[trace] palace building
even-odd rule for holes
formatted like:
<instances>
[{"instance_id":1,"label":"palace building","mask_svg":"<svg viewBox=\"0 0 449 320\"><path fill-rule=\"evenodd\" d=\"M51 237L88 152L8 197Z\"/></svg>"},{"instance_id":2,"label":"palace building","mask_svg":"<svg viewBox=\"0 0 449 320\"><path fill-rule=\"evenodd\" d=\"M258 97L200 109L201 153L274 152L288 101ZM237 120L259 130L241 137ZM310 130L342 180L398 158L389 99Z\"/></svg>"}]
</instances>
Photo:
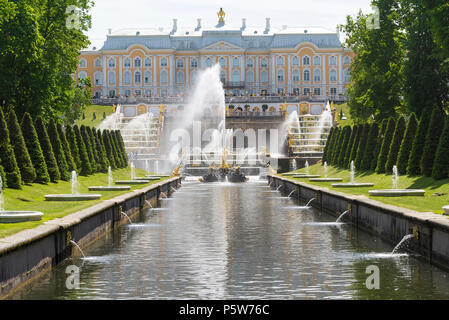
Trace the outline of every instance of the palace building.
<instances>
[{"instance_id":1,"label":"palace building","mask_svg":"<svg viewBox=\"0 0 449 320\"><path fill-rule=\"evenodd\" d=\"M221 66L220 74L226 94L256 96L269 94L310 97L322 97L323 101L331 97L342 96L350 79L349 68L353 54L350 50L342 47L339 37L339 33L316 27L271 27L270 18L266 18L265 27L252 27L246 25L246 19L242 19L241 27L230 27L225 22L225 14L220 8L218 24L212 27L204 27L199 18L196 26L187 28L178 27L177 18L170 29L159 28L149 29L127 29L114 32L110 30L106 40L101 48L93 46L80 53L78 69L75 76L77 80L88 77L92 80L92 95L98 98L145 97L163 97L181 95L193 87L201 70L217 63Z\"/></svg>"}]
</instances>

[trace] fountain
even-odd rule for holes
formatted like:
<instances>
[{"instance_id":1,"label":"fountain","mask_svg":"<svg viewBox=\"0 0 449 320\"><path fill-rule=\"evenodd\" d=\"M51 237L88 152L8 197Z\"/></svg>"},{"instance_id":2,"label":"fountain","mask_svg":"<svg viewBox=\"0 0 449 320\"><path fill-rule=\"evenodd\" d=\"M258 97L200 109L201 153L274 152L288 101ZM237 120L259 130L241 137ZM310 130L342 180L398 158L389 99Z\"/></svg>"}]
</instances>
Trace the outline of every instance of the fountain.
<instances>
[{"instance_id":1,"label":"fountain","mask_svg":"<svg viewBox=\"0 0 449 320\"><path fill-rule=\"evenodd\" d=\"M109 165L108 172L108 186L94 186L88 187L88 190L91 191L126 191L131 189L131 186L113 186L113 177L111 168Z\"/></svg>"},{"instance_id":2,"label":"fountain","mask_svg":"<svg viewBox=\"0 0 449 320\"><path fill-rule=\"evenodd\" d=\"M370 190L369 193L372 196L391 197L414 196L424 196L425 194L425 190L417 189L400 189L398 188L399 178L397 166L393 166L393 170L392 183L393 187L392 189L376 190Z\"/></svg>"},{"instance_id":3,"label":"fountain","mask_svg":"<svg viewBox=\"0 0 449 320\"><path fill-rule=\"evenodd\" d=\"M307 210L313 208L309 205L315 200L315 198L311 198L307 203L305 206L303 206L293 207L296 209L303 210Z\"/></svg>"},{"instance_id":4,"label":"fountain","mask_svg":"<svg viewBox=\"0 0 449 320\"><path fill-rule=\"evenodd\" d=\"M329 178L327 177L328 173L328 167L327 162L324 162L323 169L324 178L310 178L309 181L314 182L339 182L343 180L342 178Z\"/></svg>"},{"instance_id":5,"label":"fountain","mask_svg":"<svg viewBox=\"0 0 449 320\"><path fill-rule=\"evenodd\" d=\"M29 221L38 221L42 219L43 213L41 212L27 211L4 211L4 204L3 183L1 175L0 178L0 223L17 223Z\"/></svg>"},{"instance_id":6,"label":"fountain","mask_svg":"<svg viewBox=\"0 0 449 320\"><path fill-rule=\"evenodd\" d=\"M48 201L81 201L96 200L101 198L101 194L80 194L79 191L79 185L77 179L77 175L76 171L72 171L71 186L72 184L72 193L70 194L55 194L45 195L45 200Z\"/></svg>"},{"instance_id":7,"label":"fountain","mask_svg":"<svg viewBox=\"0 0 449 320\"><path fill-rule=\"evenodd\" d=\"M115 182L116 184L123 185L129 185L146 184L150 182L150 180L158 180L159 178L158 176L158 179L150 179L142 177L136 177L134 162L132 161L131 160L130 169L131 180L119 180Z\"/></svg>"},{"instance_id":8,"label":"fountain","mask_svg":"<svg viewBox=\"0 0 449 320\"><path fill-rule=\"evenodd\" d=\"M121 211L121 214L125 216L128 220L130 224L134 224L133 223L129 216L123 211Z\"/></svg>"},{"instance_id":9,"label":"fountain","mask_svg":"<svg viewBox=\"0 0 449 320\"><path fill-rule=\"evenodd\" d=\"M416 237L415 236L414 234L410 234L403 237L403 238L396 246L392 251L392 254L394 254L398 252L408 241Z\"/></svg>"},{"instance_id":10,"label":"fountain","mask_svg":"<svg viewBox=\"0 0 449 320\"><path fill-rule=\"evenodd\" d=\"M314 175L310 174L310 167L308 162L306 159L305 166L305 173L296 173L291 176L294 178L305 178L303 179L310 178L318 178L321 176L319 175Z\"/></svg>"},{"instance_id":11,"label":"fountain","mask_svg":"<svg viewBox=\"0 0 449 320\"><path fill-rule=\"evenodd\" d=\"M73 240L69 240L69 241L72 245L76 246L82 255L84 259L86 257L84 253L78 244L74 241Z\"/></svg>"},{"instance_id":12,"label":"fountain","mask_svg":"<svg viewBox=\"0 0 449 320\"><path fill-rule=\"evenodd\" d=\"M336 223L340 223L345 215L349 213L349 210L347 210L344 212L337 218Z\"/></svg>"},{"instance_id":13,"label":"fountain","mask_svg":"<svg viewBox=\"0 0 449 320\"><path fill-rule=\"evenodd\" d=\"M354 161L351 161L350 168L350 182L348 183L340 183L332 184L333 187L342 188L365 187L371 187L375 185L372 183L359 183L355 182L355 168Z\"/></svg>"},{"instance_id":14,"label":"fountain","mask_svg":"<svg viewBox=\"0 0 449 320\"><path fill-rule=\"evenodd\" d=\"M291 196L296 190L293 190L288 196L289 199Z\"/></svg>"}]
</instances>

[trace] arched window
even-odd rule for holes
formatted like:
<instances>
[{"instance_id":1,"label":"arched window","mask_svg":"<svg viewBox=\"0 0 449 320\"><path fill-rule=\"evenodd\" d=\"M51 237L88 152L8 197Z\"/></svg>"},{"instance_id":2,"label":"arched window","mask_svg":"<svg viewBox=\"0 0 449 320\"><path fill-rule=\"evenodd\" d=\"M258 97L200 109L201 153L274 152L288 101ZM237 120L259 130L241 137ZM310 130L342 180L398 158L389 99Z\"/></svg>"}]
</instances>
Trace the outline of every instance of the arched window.
<instances>
[{"instance_id":1,"label":"arched window","mask_svg":"<svg viewBox=\"0 0 449 320\"><path fill-rule=\"evenodd\" d=\"M310 65L310 57L308 56L304 56L303 59L303 65L307 65L306 66Z\"/></svg>"},{"instance_id":2,"label":"arched window","mask_svg":"<svg viewBox=\"0 0 449 320\"><path fill-rule=\"evenodd\" d=\"M131 67L131 60L130 58L126 58L124 61L124 67L129 67L127 68Z\"/></svg>"},{"instance_id":3,"label":"arched window","mask_svg":"<svg viewBox=\"0 0 449 320\"><path fill-rule=\"evenodd\" d=\"M264 57L261 61L261 67L268 67L268 60L265 58Z\"/></svg>"},{"instance_id":4,"label":"arched window","mask_svg":"<svg viewBox=\"0 0 449 320\"><path fill-rule=\"evenodd\" d=\"M295 82L299 82L300 80L300 74L299 70L294 70L292 74L292 81Z\"/></svg>"},{"instance_id":5,"label":"arched window","mask_svg":"<svg viewBox=\"0 0 449 320\"><path fill-rule=\"evenodd\" d=\"M192 71L191 74L191 83L194 84L196 83L197 77L197 73L196 71Z\"/></svg>"},{"instance_id":6,"label":"arched window","mask_svg":"<svg viewBox=\"0 0 449 320\"><path fill-rule=\"evenodd\" d=\"M254 60L251 58L250 57L247 61L247 67L251 68L254 67Z\"/></svg>"},{"instance_id":7,"label":"arched window","mask_svg":"<svg viewBox=\"0 0 449 320\"><path fill-rule=\"evenodd\" d=\"M283 66L284 64L284 58L282 56L278 56L277 59L277 65L279 66Z\"/></svg>"},{"instance_id":8,"label":"arched window","mask_svg":"<svg viewBox=\"0 0 449 320\"><path fill-rule=\"evenodd\" d=\"M224 58L220 58L219 61L219 63L221 67L225 67L226 65L226 60Z\"/></svg>"},{"instance_id":9,"label":"arched window","mask_svg":"<svg viewBox=\"0 0 449 320\"><path fill-rule=\"evenodd\" d=\"M283 70L279 70L277 74L277 81L280 82L284 82L284 72Z\"/></svg>"},{"instance_id":10,"label":"arched window","mask_svg":"<svg viewBox=\"0 0 449 320\"><path fill-rule=\"evenodd\" d=\"M320 82L321 80L321 71L319 69L315 69L314 72L314 81L316 82Z\"/></svg>"},{"instance_id":11,"label":"arched window","mask_svg":"<svg viewBox=\"0 0 449 320\"><path fill-rule=\"evenodd\" d=\"M114 85L116 82L116 75L114 71L110 71L108 75L108 83L112 85Z\"/></svg>"},{"instance_id":12,"label":"arched window","mask_svg":"<svg viewBox=\"0 0 449 320\"><path fill-rule=\"evenodd\" d=\"M184 66L184 61L182 59L178 59L176 63L177 68L183 68Z\"/></svg>"},{"instance_id":13,"label":"arched window","mask_svg":"<svg viewBox=\"0 0 449 320\"><path fill-rule=\"evenodd\" d=\"M135 79L134 79L136 84L139 83L141 83L141 73L139 72L135 72Z\"/></svg>"},{"instance_id":14,"label":"arched window","mask_svg":"<svg viewBox=\"0 0 449 320\"><path fill-rule=\"evenodd\" d=\"M163 59L162 57L160 64L162 67L166 67L168 64L168 59L164 57Z\"/></svg>"},{"instance_id":15,"label":"arched window","mask_svg":"<svg viewBox=\"0 0 449 320\"><path fill-rule=\"evenodd\" d=\"M85 59L83 58L81 59L80 59L79 63L79 67L81 68L85 68L87 67L87 63Z\"/></svg>"},{"instance_id":16,"label":"arched window","mask_svg":"<svg viewBox=\"0 0 449 320\"><path fill-rule=\"evenodd\" d=\"M135 57L134 63L134 67L136 68L140 68L141 66L141 60L138 56L136 59Z\"/></svg>"},{"instance_id":17,"label":"arched window","mask_svg":"<svg viewBox=\"0 0 449 320\"><path fill-rule=\"evenodd\" d=\"M226 81L226 77L227 79L226 74L226 73L223 69L220 73L220 78L221 82L225 83Z\"/></svg>"},{"instance_id":18,"label":"arched window","mask_svg":"<svg viewBox=\"0 0 449 320\"><path fill-rule=\"evenodd\" d=\"M152 65L152 60L150 58L146 58L145 61L145 67L151 67Z\"/></svg>"},{"instance_id":19,"label":"arched window","mask_svg":"<svg viewBox=\"0 0 449 320\"><path fill-rule=\"evenodd\" d=\"M310 72L309 70L305 70L303 76L303 80L306 81L310 81Z\"/></svg>"},{"instance_id":20,"label":"arched window","mask_svg":"<svg viewBox=\"0 0 449 320\"><path fill-rule=\"evenodd\" d=\"M102 63L100 59L97 58L95 61L95 67L102 67Z\"/></svg>"},{"instance_id":21,"label":"arched window","mask_svg":"<svg viewBox=\"0 0 449 320\"><path fill-rule=\"evenodd\" d=\"M295 55L292 59L292 65L297 66L299 65L299 58L296 56Z\"/></svg>"},{"instance_id":22,"label":"arched window","mask_svg":"<svg viewBox=\"0 0 449 320\"><path fill-rule=\"evenodd\" d=\"M240 80L240 72L238 70L234 70L236 71L233 71L232 77L232 81L235 82L239 82Z\"/></svg>"},{"instance_id":23,"label":"arched window","mask_svg":"<svg viewBox=\"0 0 449 320\"><path fill-rule=\"evenodd\" d=\"M346 83L350 82L351 79L350 72L348 69L344 69L344 82Z\"/></svg>"},{"instance_id":24,"label":"arched window","mask_svg":"<svg viewBox=\"0 0 449 320\"><path fill-rule=\"evenodd\" d=\"M233 61L233 65L234 67L238 67L240 64L239 58L234 58Z\"/></svg>"},{"instance_id":25,"label":"arched window","mask_svg":"<svg viewBox=\"0 0 449 320\"><path fill-rule=\"evenodd\" d=\"M337 58L335 56L331 56L329 59L329 63L331 66L335 66L337 63Z\"/></svg>"},{"instance_id":26,"label":"arched window","mask_svg":"<svg viewBox=\"0 0 449 320\"><path fill-rule=\"evenodd\" d=\"M82 72L79 72L78 78L79 80L87 78L87 73L84 71L80 71Z\"/></svg>"},{"instance_id":27,"label":"arched window","mask_svg":"<svg viewBox=\"0 0 449 320\"><path fill-rule=\"evenodd\" d=\"M248 82L252 82L250 83L254 82L254 75L253 70L252 72L251 70L247 72L247 73L246 81Z\"/></svg>"},{"instance_id":28,"label":"arched window","mask_svg":"<svg viewBox=\"0 0 449 320\"><path fill-rule=\"evenodd\" d=\"M350 59L349 56L345 56L344 60L344 64L347 65L351 64L350 63Z\"/></svg>"},{"instance_id":29,"label":"arched window","mask_svg":"<svg viewBox=\"0 0 449 320\"><path fill-rule=\"evenodd\" d=\"M94 84L97 85L97 86L102 84L102 73L100 72L96 72L94 75Z\"/></svg>"},{"instance_id":30,"label":"arched window","mask_svg":"<svg viewBox=\"0 0 449 320\"><path fill-rule=\"evenodd\" d=\"M333 68L330 72L330 81L334 82L337 81L337 71L334 69Z\"/></svg>"},{"instance_id":31,"label":"arched window","mask_svg":"<svg viewBox=\"0 0 449 320\"><path fill-rule=\"evenodd\" d=\"M146 71L144 77L145 77L144 80L145 84L151 84L152 80L152 73L150 71Z\"/></svg>"},{"instance_id":32,"label":"arched window","mask_svg":"<svg viewBox=\"0 0 449 320\"><path fill-rule=\"evenodd\" d=\"M268 82L268 75L267 71L263 70L261 73L261 82Z\"/></svg>"},{"instance_id":33,"label":"arched window","mask_svg":"<svg viewBox=\"0 0 449 320\"><path fill-rule=\"evenodd\" d=\"M213 66L212 65L212 62L210 58L207 58L206 62L206 66L209 67Z\"/></svg>"},{"instance_id":34,"label":"arched window","mask_svg":"<svg viewBox=\"0 0 449 320\"><path fill-rule=\"evenodd\" d=\"M131 84L131 73L130 71L126 71L124 74L124 84L127 85Z\"/></svg>"},{"instance_id":35,"label":"arched window","mask_svg":"<svg viewBox=\"0 0 449 320\"><path fill-rule=\"evenodd\" d=\"M163 84L167 84L168 82L168 72L166 70L162 70L164 71L161 71L161 81L159 81Z\"/></svg>"},{"instance_id":36,"label":"arched window","mask_svg":"<svg viewBox=\"0 0 449 320\"><path fill-rule=\"evenodd\" d=\"M116 66L115 61L115 59L111 58L109 61L108 65L110 66L108 67L115 67Z\"/></svg>"},{"instance_id":37,"label":"arched window","mask_svg":"<svg viewBox=\"0 0 449 320\"><path fill-rule=\"evenodd\" d=\"M198 66L198 61L195 59L194 58L191 62L191 67L193 68L197 68Z\"/></svg>"},{"instance_id":38,"label":"arched window","mask_svg":"<svg viewBox=\"0 0 449 320\"><path fill-rule=\"evenodd\" d=\"M321 57L319 56L315 56L313 60L313 64L316 66L322 65L321 64Z\"/></svg>"},{"instance_id":39,"label":"arched window","mask_svg":"<svg viewBox=\"0 0 449 320\"><path fill-rule=\"evenodd\" d=\"M176 83L179 84L184 84L184 73L182 71L178 71L176 77Z\"/></svg>"}]
</instances>

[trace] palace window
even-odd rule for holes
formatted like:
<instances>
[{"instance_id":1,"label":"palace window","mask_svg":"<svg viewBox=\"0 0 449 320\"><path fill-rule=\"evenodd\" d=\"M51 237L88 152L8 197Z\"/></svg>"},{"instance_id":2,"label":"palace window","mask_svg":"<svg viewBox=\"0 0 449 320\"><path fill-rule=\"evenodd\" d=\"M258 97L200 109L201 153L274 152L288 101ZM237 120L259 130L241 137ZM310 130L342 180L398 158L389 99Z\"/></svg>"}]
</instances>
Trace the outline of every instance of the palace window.
<instances>
[{"instance_id":1,"label":"palace window","mask_svg":"<svg viewBox=\"0 0 449 320\"><path fill-rule=\"evenodd\" d=\"M292 81L295 82L299 82L300 80L300 74L299 70L294 70L292 76Z\"/></svg>"},{"instance_id":2,"label":"palace window","mask_svg":"<svg viewBox=\"0 0 449 320\"><path fill-rule=\"evenodd\" d=\"M279 66L283 66L284 64L284 58L282 56L278 56L277 59L277 65Z\"/></svg>"},{"instance_id":3,"label":"palace window","mask_svg":"<svg viewBox=\"0 0 449 320\"><path fill-rule=\"evenodd\" d=\"M78 79L81 80L87 78L87 73L85 71L81 71L80 73L79 71Z\"/></svg>"},{"instance_id":4,"label":"palace window","mask_svg":"<svg viewBox=\"0 0 449 320\"><path fill-rule=\"evenodd\" d=\"M152 80L152 75L150 71L146 71L145 74L145 78L144 80L145 84L151 84Z\"/></svg>"},{"instance_id":5,"label":"palace window","mask_svg":"<svg viewBox=\"0 0 449 320\"><path fill-rule=\"evenodd\" d=\"M131 84L131 73L130 71L126 71L124 74L124 84L127 85Z\"/></svg>"},{"instance_id":6,"label":"palace window","mask_svg":"<svg viewBox=\"0 0 449 320\"><path fill-rule=\"evenodd\" d=\"M110 73L109 71L108 78L108 83L112 85L114 85L116 81L116 76L115 72L111 71Z\"/></svg>"},{"instance_id":7,"label":"palace window","mask_svg":"<svg viewBox=\"0 0 449 320\"><path fill-rule=\"evenodd\" d=\"M254 60L251 58L250 57L247 61L247 67L251 68L254 67Z\"/></svg>"},{"instance_id":8,"label":"palace window","mask_svg":"<svg viewBox=\"0 0 449 320\"><path fill-rule=\"evenodd\" d=\"M306 81L310 81L310 72L309 70L305 70L303 76L303 80Z\"/></svg>"},{"instance_id":9,"label":"palace window","mask_svg":"<svg viewBox=\"0 0 449 320\"><path fill-rule=\"evenodd\" d=\"M315 56L313 60L313 64L316 66L322 65L321 64L321 57L317 56Z\"/></svg>"},{"instance_id":10,"label":"palace window","mask_svg":"<svg viewBox=\"0 0 449 320\"><path fill-rule=\"evenodd\" d=\"M264 57L261 61L261 67L268 67L268 60L265 58Z\"/></svg>"},{"instance_id":11,"label":"palace window","mask_svg":"<svg viewBox=\"0 0 449 320\"><path fill-rule=\"evenodd\" d=\"M337 96L337 88L330 88L330 94L335 96L336 94Z\"/></svg>"},{"instance_id":12,"label":"palace window","mask_svg":"<svg viewBox=\"0 0 449 320\"><path fill-rule=\"evenodd\" d=\"M168 82L168 72L164 70L161 73L161 84L167 84Z\"/></svg>"},{"instance_id":13,"label":"palace window","mask_svg":"<svg viewBox=\"0 0 449 320\"><path fill-rule=\"evenodd\" d=\"M337 58L335 56L331 56L329 59L329 63L331 66L335 66L337 63Z\"/></svg>"},{"instance_id":14,"label":"palace window","mask_svg":"<svg viewBox=\"0 0 449 320\"><path fill-rule=\"evenodd\" d=\"M178 59L176 63L178 69L179 68L183 68L184 66L184 61L180 59Z\"/></svg>"},{"instance_id":15,"label":"palace window","mask_svg":"<svg viewBox=\"0 0 449 320\"><path fill-rule=\"evenodd\" d=\"M330 72L330 81L334 82L337 81L337 71L334 69L333 68Z\"/></svg>"},{"instance_id":16,"label":"palace window","mask_svg":"<svg viewBox=\"0 0 449 320\"><path fill-rule=\"evenodd\" d=\"M263 70L261 73L261 82L265 83L268 82L268 75L267 71Z\"/></svg>"},{"instance_id":17,"label":"palace window","mask_svg":"<svg viewBox=\"0 0 449 320\"><path fill-rule=\"evenodd\" d=\"M212 62L210 58L207 58L206 62L206 66L209 67L213 66L212 65Z\"/></svg>"},{"instance_id":18,"label":"palace window","mask_svg":"<svg viewBox=\"0 0 449 320\"><path fill-rule=\"evenodd\" d=\"M129 96L127 97L131 96L131 90L127 89L126 91L125 89L125 96Z\"/></svg>"},{"instance_id":19,"label":"palace window","mask_svg":"<svg viewBox=\"0 0 449 320\"><path fill-rule=\"evenodd\" d=\"M166 58L162 58L160 64L162 67L166 67L168 64L168 59Z\"/></svg>"},{"instance_id":20,"label":"palace window","mask_svg":"<svg viewBox=\"0 0 449 320\"><path fill-rule=\"evenodd\" d=\"M234 67L238 67L240 64L239 58L234 58L233 61L233 65Z\"/></svg>"},{"instance_id":21,"label":"palace window","mask_svg":"<svg viewBox=\"0 0 449 320\"><path fill-rule=\"evenodd\" d=\"M126 58L124 62L124 67L131 67L131 62L130 58Z\"/></svg>"},{"instance_id":22,"label":"palace window","mask_svg":"<svg viewBox=\"0 0 449 320\"><path fill-rule=\"evenodd\" d=\"M232 81L235 82L239 82L240 80L240 72L237 70L235 70L232 75Z\"/></svg>"},{"instance_id":23,"label":"palace window","mask_svg":"<svg viewBox=\"0 0 449 320\"><path fill-rule=\"evenodd\" d=\"M347 69L345 69L344 72L344 81L345 83L349 83L351 78L350 73L351 72Z\"/></svg>"},{"instance_id":24,"label":"palace window","mask_svg":"<svg viewBox=\"0 0 449 320\"><path fill-rule=\"evenodd\" d=\"M83 59L80 59L79 63L79 67L81 68L85 68L87 67L87 63L85 59L81 58Z\"/></svg>"},{"instance_id":25,"label":"palace window","mask_svg":"<svg viewBox=\"0 0 449 320\"><path fill-rule=\"evenodd\" d=\"M279 70L277 76L277 81L280 82L284 82L284 72L283 70Z\"/></svg>"},{"instance_id":26,"label":"palace window","mask_svg":"<svg viewBox=\"0 0 449 320\"><path fill-rule=\"evenodd\" d=\"M226 72L225 71L221 71L220 74L220 80L223 84L224 83L226 82L226 78L227 78L226 76Z\"/></svg>"},{"instance_id":27,"label":"palace window","mask_svg":"<svg viewBox=\"0 0 449 320\"><path fill-rule=\"evenodd\" d=\"M192 71L191 74L191 83L194 84L196 83L197 76L197 72L196 71Z\"/></svg>"},{"instance_id":28,"label":"palace window","mask_svg":"<svg viewBox=\"0 0 449 320\"><path fill-rule=\"evenodd\" d=\"M140 85L141 81L141 74L140 72L136 72L135 75L135 79L134 79L136 84L139 83Z\"/></svg>"},{"instance_id":29,"label":"palace window","mask_svg":"<svg viewBox=\"0 0 449 320\"><path fill-rule=\"evenodd\" d=\"M305 96L310 95L310 88L304 88L303 91L303 95Z\"/></svg>"},{"instance_id":30,"label":"palace window","mask_svg":"<svg viewBox=\"0 0 449 320\"><path fill-rule=\"evenodd\" d=\"M179 84L184 84L184 73L182 71L178 71L176 77L176 83Z\"/></svg>"},{"instance_id":31,"label":"palace window","mask_svg":"<svg viewBox=\"0 0 449 320\"><path fill-rule=\"evenodd\" d=\"M198 66L198 61L195 59L194 58L191 62L191 67L193 68L197 68Z\"/></svg>"},{"instance_id":32,"label":"palace window","mask_svg":"<svg viewBox=\"0 0 449 320\"><path fill-rule=\"evenodd\" d=\"M254 75L253 71L248 71L247 74L246 81L251 83L254 82Z\"/></svg>"},{"instance_id":33,"label":"palace window","mask_svg":"<svg viewBox=\"0 0 449 320\"><path fill-rule=\"evenodd\" d=\"M145 90L145 96L147 97L151 97L152 95L152 91L150 89L146 89L148 90Z\"/></svg>"},{"instance_id":34,"label":"palace window","mask_svg":"<svg viewBox=\"0 0 449 320\"><path fill-rule=\"evenodd\" d=\"M102 63L100 59L96 59L95 62L95 67L102 67Z\"/></svg>"},{"instance_id":35,"label":"palace window","mask_svg":"<svg viewBox=\"0 0 449 320\"><path fill-rule=\"evenodd\" d=\"M115 96L115 90L109 90L109 96L110 98L114 98Z\"/></svg>"},{"instance_id":36,"label":"palace window","mask_svg":"<svg viewBox=\"0 0 449 320\"><path fill-rule=\"evenodd\" d=\"M314 95L318 96L322 95L321 94L320 88L314 88Z\"/></svg>"},{"instance_id":37,"label":"palace window","mask_svg":"<svg viewBox=\"0 0 449 320\"><path fill-rule=\"evenodd\" d=\"M314 72L314 81L316 82L320 82L321 80L321 71L319 69L315 69Z\"/></svg>"},{"instance_id":38,"label":"palace window","mask_svg":"<svg viewBox=\"0 0 449 320\"><path fill-rule=\"evenodd\" d=\"M308 56L304 56L303 59L303 65L307 66L310 65L310 57Z\"/></svg>"},{"instance_id":39,"label":"palace window","mask_svg":"<svg viewBox=\"0 0 449 320\"><path fill-rule=\"evenodd\" d=\"M226 65L226 60L224 58L220 58L219 61L219 63L221 67L225 67Z\"/></svg>"},{"instance_id":40,"label":"palace window","mask_svg":"<svg viewBox=\"0 0 449 320\"><path fill-rule=\"evenodd\" d=\"M299 66L299 58L296 56L295 55L292 59L292 65L295 66Z\"/></svg>"},{"instance_id":41,"label":"palace window","mask_svg":"<svg viewBox=\"0 0 449 320\"><path fill-rule=\"evenodd\" d=\"M116 60L111 58L109 61L108 65L110 66L108 67L112 67L111 68L116 66L115 61Z\"/></svg>"},{"instance_id":42,"label":"palace window","mask_svg":"<svg viewBox=\"0 0 449 320\"><path fill-rule=\"evenodd\" d=\"M350 60L349 56L345 56L344 60L344 64L348 65L349 63L350 65Z\"/></svg>"},{"instance_id":43,"label":"palace window","mask_svg":"<svg viewBox=\"0 0 449 320\"><path fill-rule=\"evenodd\" d=\"M145 61L145 67L151 67L152 65L152 60L150 58L146 58Z\"/></svg>"},{"instance_id":44,"label":"palace window","mask_svg":"<svg viewBox=\"0 0 449 320\"><path fill-rule=\"evenodd\" d=\"M136 68L140 68L141 66L141 60L140 58L136 58L134 61L134 67Z\"/></svg>"},{"instance_id":45,"label":"palace window","mask_svg":"<svg viewBox=\"0 0 449 320\"><path fill-rule=\"evenodd\" d=\"M141 97L141 90L135 90L135 95L139 97L140 95Z\"/></svg>"},{"instance_id":46,"label":"palace window","mask_svg":"<svg viewBox=\"0 0 449 320\"><path fill-rule=\"evenodd\" d=\"M100 72L96 72L94 76L95 85L97 85L97 86L102 84L102 73Z\"/></svg>"}]
</instances>

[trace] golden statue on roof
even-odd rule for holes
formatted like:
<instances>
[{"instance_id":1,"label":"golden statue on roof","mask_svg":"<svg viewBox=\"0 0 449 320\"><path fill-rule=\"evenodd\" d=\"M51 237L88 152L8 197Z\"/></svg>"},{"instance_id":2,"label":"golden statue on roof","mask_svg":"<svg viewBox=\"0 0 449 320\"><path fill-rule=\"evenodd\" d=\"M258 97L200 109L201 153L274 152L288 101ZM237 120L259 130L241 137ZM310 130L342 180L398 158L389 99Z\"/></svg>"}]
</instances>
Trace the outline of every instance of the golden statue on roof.
<instances>
[{"instance_id":1,"label":"golden statue on roof","mask_svg":"<svg viewBox=\"0 0 449 320\"><path fill-rule=\"evenodd\" d=\"M224 20L225 15L226 15L222 8L220 8L220 10L217 14L217 15L219 19L218 23L222 23L226 22Z\"/></svg>"}]
</instances>

